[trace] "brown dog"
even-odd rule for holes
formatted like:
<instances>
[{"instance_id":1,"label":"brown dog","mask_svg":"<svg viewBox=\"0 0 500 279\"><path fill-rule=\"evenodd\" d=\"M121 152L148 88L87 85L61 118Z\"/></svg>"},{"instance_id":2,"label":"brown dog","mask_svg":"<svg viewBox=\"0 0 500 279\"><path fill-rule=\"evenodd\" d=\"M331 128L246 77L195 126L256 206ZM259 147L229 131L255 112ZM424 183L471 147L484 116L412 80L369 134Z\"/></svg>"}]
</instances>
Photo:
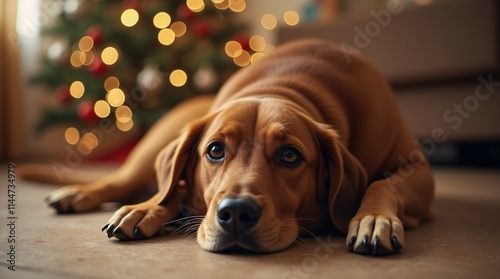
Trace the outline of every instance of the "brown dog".
<instances>
[{"instance_id":1,"label":"brown dog","mask_svg":"<svg viewBox=\"0 0 500 279\"><path fill-rule=\"evenodd\" d=\"M94 210L103 202L124 201L140 192L143 185L153 178L155 167L159 192L146 202L122 207L111 218L103 228L107 234L125 240L152 237L162 231L165 225L186 211L196 214L190 221L197 225L197 240L202 248L211 251L221 251L238 246L251 251L270 252L281 250L293 244L302 232L319 233L332 227L347 234L347 246L351 251L364 254L389 254L401 248L404 242L404 228L410 228L432 218L433 180L428 163L403 122L388 84L366 60L357 55L352 55L349 63L337 45L317 40L305 40L284 45L261 61L238 72L225 84L216 97L199 97L179 105L157 123L133 151L122 167L111 175L90 184L66 186L52 193L46 201L60 213Z\"/></svg>"}]
</instances>

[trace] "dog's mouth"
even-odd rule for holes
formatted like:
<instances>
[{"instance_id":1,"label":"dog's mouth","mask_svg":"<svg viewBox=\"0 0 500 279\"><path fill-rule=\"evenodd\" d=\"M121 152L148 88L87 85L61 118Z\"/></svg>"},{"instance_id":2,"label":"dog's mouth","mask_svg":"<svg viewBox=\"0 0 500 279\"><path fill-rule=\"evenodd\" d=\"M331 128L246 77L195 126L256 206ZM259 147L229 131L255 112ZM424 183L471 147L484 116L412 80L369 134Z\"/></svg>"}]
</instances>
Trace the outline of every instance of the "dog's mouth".
<instances>
[{"instance_id":1,"label":"dog's mouth","mask_svg":"<svg viewBox=\"0 0 500 279\"><path fill-rule=\"evenodd\" d=\"M261 207L254 199L247 197L225 197L218 202L214 215L207 218L202 222L198 231L198 242L203 249L212 252L230 253L235 252L268 253L280 251L291 245L295 240L297 234L292 232L296 226L292 224L283 225L277 218L263 217L263 211ZM290 230L283 232L283 229Z\"/></svg>"},{"instance_id":2,"label":"dog's mouth","mask_svg":"<svg viewBox=\"0 0 500 279\"><path fill-rule=\"evenodd\" d=\"M255 239L254 234L249 232L242 235L232 235L226 232L222 232L217 241L217 245L210 252L231 253L247 252L260 253L264 253L264 252L261 246Z\"/></svg>"}]
</instances>

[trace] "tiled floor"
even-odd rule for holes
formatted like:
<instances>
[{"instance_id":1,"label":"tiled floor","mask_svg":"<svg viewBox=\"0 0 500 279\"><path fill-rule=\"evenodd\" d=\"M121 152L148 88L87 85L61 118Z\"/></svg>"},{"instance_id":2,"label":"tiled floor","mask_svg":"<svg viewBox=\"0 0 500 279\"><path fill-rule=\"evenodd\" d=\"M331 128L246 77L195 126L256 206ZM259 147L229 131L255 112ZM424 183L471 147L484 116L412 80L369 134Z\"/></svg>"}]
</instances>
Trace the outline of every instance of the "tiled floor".
<instances>
[{"instance_id":1,"label":"tiled floor","mask_svg":"<svg viewBox=\"0 0 500 279\"><path fill-rule=\"evenodd\" d=\"M121 279L158 278L379 278L497 278L500 273L500 172L456 169L436 169L437 193L436 207L438 220L406 233L406 245L402 252L396 255L379 258L348 253L345 248L343 238L336 236L322 236L306 239L307 245L296 246L279 253L264 255L240 254L215 254L203 251L196 243L195 239L183 239L182 235L169 236L138 242L120 242L106 237L99 229L113 212L99 212L74 216L57 216L43 202L44 196L56 187L18 180L16 189L15 228L15 271L8 270L9 236L7 201L6 163L1 168L0 233L0 278L98 278Z\"/></svg>"}]
</instances>

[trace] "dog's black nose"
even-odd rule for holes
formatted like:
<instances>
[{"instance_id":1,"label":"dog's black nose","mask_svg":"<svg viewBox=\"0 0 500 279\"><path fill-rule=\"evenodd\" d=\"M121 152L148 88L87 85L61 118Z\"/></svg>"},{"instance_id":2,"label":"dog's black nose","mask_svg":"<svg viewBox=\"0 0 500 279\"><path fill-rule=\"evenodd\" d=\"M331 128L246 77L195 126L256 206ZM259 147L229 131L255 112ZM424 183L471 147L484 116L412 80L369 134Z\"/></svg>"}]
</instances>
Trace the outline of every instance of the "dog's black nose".
<instances>
[{"instance_id":1,"label":"dog's black nose","mask_svg":"<svg viewBox=\"0 0 500 279\"><path fill-rule=\"evenodd\" d=\"M227 197L219 201L217 208L217 221L225 231L238 234L246 231L253 227L258 221L261 215L261 208L253 199L244 197L237 198Z\"/></svg>"}]
</instances>

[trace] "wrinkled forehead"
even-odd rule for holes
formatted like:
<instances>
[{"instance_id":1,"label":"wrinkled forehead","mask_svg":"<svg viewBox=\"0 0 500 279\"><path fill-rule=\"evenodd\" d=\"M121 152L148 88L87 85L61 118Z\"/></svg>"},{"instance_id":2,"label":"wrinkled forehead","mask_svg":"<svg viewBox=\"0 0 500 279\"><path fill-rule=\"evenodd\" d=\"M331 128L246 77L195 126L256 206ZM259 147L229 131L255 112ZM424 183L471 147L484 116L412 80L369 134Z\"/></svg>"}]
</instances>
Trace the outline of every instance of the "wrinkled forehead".
<instances>
[{"instance_id":1,"label":"wrinkled forehead","mask_svg":"<svg viewBox=\"0 0 500 279\"><path fill-rule=\"evenodd\" d=\"M279 99L270 99L246 98L230 102L222 107L217 116L208 127L205 134L210 137L215 137L219 136L221 139L230 138L235 141L240 142L251 138L261 143L265 144L269 142L283 142L292 137L304 142L311 143L313 140L310 129L302 118L298 113L301 109L286 101Z\"/></svg>"}]
</instances>

